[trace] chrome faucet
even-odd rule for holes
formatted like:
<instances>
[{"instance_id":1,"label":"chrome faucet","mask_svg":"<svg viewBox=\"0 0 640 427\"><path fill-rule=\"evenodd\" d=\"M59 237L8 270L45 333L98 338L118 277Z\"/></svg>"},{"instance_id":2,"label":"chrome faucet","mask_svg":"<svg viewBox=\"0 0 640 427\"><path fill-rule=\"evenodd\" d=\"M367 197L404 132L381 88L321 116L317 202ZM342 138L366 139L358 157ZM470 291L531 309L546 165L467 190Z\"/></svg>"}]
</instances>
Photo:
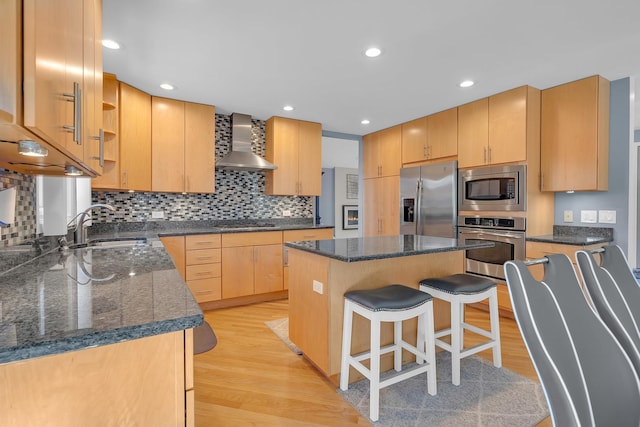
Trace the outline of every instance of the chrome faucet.
<instances>
[{"instance_id":1,"label":"chrome faucet","mask_svg":"<svg viewBox=\"0 0 640 427\"><path fill-rule=\"evenodd\" d=\"M96 204L91 205L71 219L71 221L67 224L68 228L74 231L74 244L81 244L86 243L87 239L87 230L84 224L86 220L85 218L90 214L91 209L100 207L115 211L115 207L109 204L96 203Z\"/></svg>"}]
</instances>

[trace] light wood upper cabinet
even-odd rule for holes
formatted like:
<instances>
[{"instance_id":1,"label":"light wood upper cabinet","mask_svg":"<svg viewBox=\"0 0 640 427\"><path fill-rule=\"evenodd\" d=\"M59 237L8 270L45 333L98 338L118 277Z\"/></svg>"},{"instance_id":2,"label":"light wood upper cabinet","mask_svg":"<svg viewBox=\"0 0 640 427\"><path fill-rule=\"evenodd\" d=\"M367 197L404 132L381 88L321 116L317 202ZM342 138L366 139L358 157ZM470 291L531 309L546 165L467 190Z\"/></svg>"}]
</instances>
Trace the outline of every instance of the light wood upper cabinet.
<instances>
[{"instance_id":1,"label":"light wood upper cabinet","mask_svg":"<svg viewBox=\"0 0 640 427\"><path fill-rule=\"evenodd\" d=\"M363 139L363 179L378 177L399 175L402 164L402 126L399 125L376 132L373 134L365 135Z\"/></svg>"},{"instance_id":2,"label":"light wood upper cabinet","mask_svg":"<svg viewBox=\"0 0 640 427\"><path fill-rule=\"evenodd\" d=\"M488 146L488 98L484 98L458 107L458 166L461 168L479 165L484 165L486 160L486 150Z\"/></svg>"},{"instance_id":3,"label":"light wood upper cabinet","mask_svg":"<svg viewBox=\"0 0 640 427\"><path fill-rule=\"evenodd\" d=\"M279 117L271 117L266 124L266 140L265 159L277 166L277 170L265 172L265 194L272 195L297 195L312 196L321 194L321 165L322 131L321 124Z\"/></svg>"},{"instance_id":4,"label":"light wood upper cabinet","mask_svg":"<svg viewBox=\"0 0 640 427\"><path fill-rule=\"evenodd\" d=\"M103 122L104 152L104 164L101 175L92 179L92 188L97 189L120 189L119 140L119 119L118 115L119 107L119 83L113 74L104 73L103 80L102 113Z\"/></svg>"},{"instance_id":5,"label":"light wood upper cabinet","mask_svg":"<svg viewBox=\"0 0 640 427\"><path fill-rule=\"evenodd\" d=\"M542 91L541 124L541 147L542 191L606 191L608 187L609 115L610 83L599 75L561 85Z\"/></svg>"},{"instance_id":6,"label":"light wood upper cabinet","mask_svg":"<svg viewBox=\"0 0 640 427\"><path fill-rule=\"evenodd\" d=\"M441 112L402 124L402 163L405 164L454 156L457 154L458 146L458 115L457 108L452 108Z\"/></svg>"},{"instance_id":7,"label":"light wood upper cabinet","mask_svg":"<svg viewBox=\"0 0 640 427\"><path fill-rule=\"evenodd\" d=\"M423 117L412 121L401 124L402 132L402 163L404 164L422 161L428 159L427 130L427 117Z\"/></svg>"},{"instance_id":8,"label":"light wood upper cabinet","mask_svg":"<svg viewBox=\"0 0 640 427\"><path fill-rule=\"evenodd\" d=\"M539 118L540 90L527 86L522 86L505 92L458 107L458 164L460 168L527 161L527 145L537 139L539 132Z\"/></svg>"},{"instance_id":9,"label":"light wood upper cabinet","mask_svg":"<svg viewBox=\"0 0 640 427\"><path fill-rule=\"evenodd\" d=\"M126 190L151 191L151 96L133 87L121 82L119 86L120 90L119 120L120 124L120 170L121 174L120 187Z\"/></svg>"},{"instance_id":10,"label":"light wood upper cabinet","mask_svg":"<svg viewBox=\"0 0 640 427\"><path fill-rule=\"evenodd\" d=\"M185 176L184 191L188 193L211 193L215 191L215 106L191 103L185 103Z\"/></svg>"},{"instance_id":11,"label":"light wood upper cabinet","mask_svg":"<svg viewBox=\"0 0 640 427\"><path fill-rule=\"evenodd\" d=\"M151 133L152 149L151 163L152 191L161 192L184 192L184 149L185 145L184 138L185 132L184 128L185 118L184 102L166 98L152 97L151 106L151 117L152 129Z\"/></svg>"},{"instance_id":12,"label":"light wood upper cabinet","mask_svg":"<svg viewBox=\"0 0 640 427\"><path fill-rule=\"evenodd\" d=\"M152 97L152 191L163 192L194 192L210 193L214 191L214 119L215 111L213 106L194 104L166 98Z\"/></svg>"},{"instance_id":13,"label":"light wood upper cabinet","mask_svg":"<svg viewBox=\"0 0 640 427\"><path fill-rule=\"evenodd\" d=\"M83 44L84 48L83 57L84 62L82 103L83 111L83 133L84 159L91 169L103 175L104 155L103 103L102 27L102 0L88 0L83 3L84 7L83 16L84 21L83 30L84 37Z\"/></svg>"},{"instance_id":14,"label":"light wood upper cabinet","mask_svg":"<svg viewBox=\"0 0 640 427\"><path fill-rule=\"evenodd\" d=\"M363 236L369 236L394 235L399 234L399 226L400 222L399 215L399 175L394 176L368 179L363 180L363 197L364 201L363 216Z\"/></svg>"},{"instance_id":15,"label":"light wood upper cabinet","mask_svg":"<svg viewBox=\"0 0 640 427\"><path fill-rule=\"evenodd\" d=\"M457 133L458 119L458 112L457 108L452 108L438 113L427 116L427 123L428 159L436 159L454 156L457 154L457 143L458 137Z\"/></svg>"}]
</instances>

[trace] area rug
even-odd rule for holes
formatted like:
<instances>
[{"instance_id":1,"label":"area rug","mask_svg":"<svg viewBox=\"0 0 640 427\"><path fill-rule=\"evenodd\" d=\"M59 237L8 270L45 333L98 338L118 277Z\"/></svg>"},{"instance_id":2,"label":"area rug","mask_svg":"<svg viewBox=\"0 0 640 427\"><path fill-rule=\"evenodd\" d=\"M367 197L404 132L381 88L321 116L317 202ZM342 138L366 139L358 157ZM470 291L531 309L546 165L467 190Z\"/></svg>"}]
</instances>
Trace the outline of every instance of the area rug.
<instances>
[{"instance_id":1,"label":"area rug","mask_svg":"<svg viewBox=\"0 0 640 427\"><path fill-rule=\"evenodd\" d=\"M451 384L451 368L450 353L440 351L437 355L437 396L430 396L426 391L426 373L385 388L380 391L380 405L379 420L373 425L398 427L409 426L453 426L458 427L471 426L534 426L549 415L547 404L541 387L538 383L504 368L495 368L491 362L478 356L472 356L461 360L461 385L455 386ZM369 420L369 384L366 379L350 385L348 390L344 392L338 389L338 393L365 417ZM288 318L265 322L274 333L295 351L300 352L288 339Z\"/></svg>"},{"instance_id":2,"label":"area rug","mask_svg":"<svg viewBox=\"0 0 640 427\"><path fill-rule=\"evenodd\" d=\"M302 351L290 341L288 334L289 334L289 325L288 318L283 318L265 322L265 325L274 332L275 335L279 338L294 352L299 355L302 355Z\"/></svg>"}]
</instances>

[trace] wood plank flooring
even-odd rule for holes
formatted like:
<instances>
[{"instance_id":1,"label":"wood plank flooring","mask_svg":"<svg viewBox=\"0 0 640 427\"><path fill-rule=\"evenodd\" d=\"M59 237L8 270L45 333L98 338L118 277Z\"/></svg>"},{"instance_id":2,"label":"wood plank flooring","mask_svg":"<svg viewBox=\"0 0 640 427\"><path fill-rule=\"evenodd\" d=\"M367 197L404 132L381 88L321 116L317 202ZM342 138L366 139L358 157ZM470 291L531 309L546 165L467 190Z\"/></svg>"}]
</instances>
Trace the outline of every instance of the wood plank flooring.
<instances>
[{"instance_id":1,"label":"wood plank flooring","mask_svg":"<svg viewBox=\"0 0 640 427\"><path fill-rule=\"evenodd\" d=\"M280 300L259 304L214 310L205 312L205 318L211 324L218 338L218 345L211 351L195 356L195 403L196 427L227 426L355 426L371 424L337 394L335 385L330 382L302 357L295 354L267 328L263 322L288 317L288 300ZM538 380L521 338L519 330L513 320L501 318L501 331L503 366L530 378ZM488 323L488 314L474 309L467 309L467 321L485 328ZM539 426L552 426L548 417ZM485 351L481 355L491 360L491 351ZM467 341L471 346L476 338L469 335Z\"/></svg>"}]
</instances>

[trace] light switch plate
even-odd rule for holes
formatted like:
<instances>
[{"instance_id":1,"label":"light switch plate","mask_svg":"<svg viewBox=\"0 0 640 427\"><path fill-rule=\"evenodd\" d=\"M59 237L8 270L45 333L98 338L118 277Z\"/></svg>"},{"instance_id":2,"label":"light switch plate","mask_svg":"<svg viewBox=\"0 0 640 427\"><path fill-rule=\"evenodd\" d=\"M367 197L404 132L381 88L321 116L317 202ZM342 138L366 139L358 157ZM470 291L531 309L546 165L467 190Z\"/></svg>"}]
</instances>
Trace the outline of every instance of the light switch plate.
<instances>
[{"instance_id":1,"label":"light switch plate","mask_svg":"<svg viewBox=\"0 0 640 427\"><path fill-rule=\"evenodd\" d=\"M598 215L599 219L598 222L601 223L615 224L616 222L616 211L614 210L599 210Z\"/></svg>"},{"instance_id":2,"label":"light switch plate","mask_svg":"<svg viewBox=\"0 0 640 427\"><path fill-rule=\"evenodd\" d=\"M573 221L573 211L571 210L564 210L564 222L567 223L572 223Z\"/></svg>"},{"instance_id":3,"label":"light switch plate","mask_svg":"<svg viewBox=\"0 0 640 427\"><path fill-rule=\"evenodd\" d=\"M315 280L313 280L313 291L320 294L323 294L323 283Z\"/></svg>"},{"instance_id":4,"label":"light switch plate","mask_svg":"<svg viewBox=\"0 0 640 427\"><path fill-rule=\"evenodd\" d=\"M584 223L596 223L597 221L597 216L598 212L595 210L581 210L581 222Z\"/></svg>"},{"instance_id":5,"label":"light switch plate","mask_svg":"<svg viewBox=\"0 0 640 427\"><path fill-rule=\"evenodd\" d=\"M162 211L152 211L152 219L163 219L164 217L164 212Z\"/></svg>"}]
</instances>

